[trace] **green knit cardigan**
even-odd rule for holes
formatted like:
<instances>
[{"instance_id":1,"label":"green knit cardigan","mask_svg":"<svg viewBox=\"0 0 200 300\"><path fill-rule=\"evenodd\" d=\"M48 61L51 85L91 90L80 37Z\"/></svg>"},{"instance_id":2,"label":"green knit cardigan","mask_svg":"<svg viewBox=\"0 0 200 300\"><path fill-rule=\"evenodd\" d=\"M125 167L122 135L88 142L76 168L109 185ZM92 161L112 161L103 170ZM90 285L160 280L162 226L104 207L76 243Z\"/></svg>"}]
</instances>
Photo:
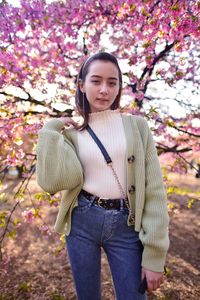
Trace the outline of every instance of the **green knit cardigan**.
<instances>
[{"instance_id":1,"label":"green knit cardigan","mask_svg":"<svg viewBox=\"0 0 200 300\"><path fill-rule=\"evenodd\" d=\"M127 189L128 199L132 210L135 214L135 231L138 231L140 239L144 247L142 259L142 266L150 270L157 272L162 272L164 267L167 251L169 246L168 227L169 219L167 207L167 198L163 183L161 170L153 138L147 123L142 117L122 114L122 118L127 144ZM77 197L83 186L84 178L83 169L76 150L78 148L77 133L74 128L63 129L65 125L58 119L53 119L46 123L39 132L39 136L36 149L37 157L36 171L37 181L41 188L45 191L54 194L59 191L63 191L62 197L55 225L55 229L58 233L69 235L71 227L71 214L74 207L78 204ZM131 225L128 218L127 224Z\"/></svg>"}]
</instances>

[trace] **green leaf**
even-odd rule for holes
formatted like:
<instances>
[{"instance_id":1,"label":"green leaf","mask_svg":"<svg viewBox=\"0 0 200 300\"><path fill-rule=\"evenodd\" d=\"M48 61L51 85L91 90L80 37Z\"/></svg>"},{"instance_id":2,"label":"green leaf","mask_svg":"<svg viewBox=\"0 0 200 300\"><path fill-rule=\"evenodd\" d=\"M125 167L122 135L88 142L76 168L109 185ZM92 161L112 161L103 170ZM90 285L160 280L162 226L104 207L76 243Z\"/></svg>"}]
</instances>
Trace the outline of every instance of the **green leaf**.
<instances>
[{"instance_id":1,"label":"green leaf","mask_svg":"<svg viewBox=\"0 0 200 300\"><path fill-rule=\"evenodd\" d=\"M190 199L188 202L187 208L188 206L189 210L191 208L195 201L194 199Z\"/></svg>"},{"instance_id":2,"label":"green leaf","mask_svg":"<svg viewBox=\"0 0 200 300\"><path fill-rule=\"evenodd\" d=\"M6 233L6 237L8 237L9 239L9 237L14 240L16 236L16 230L12 230L12 231Z\"/></svg>"},{"instance_id":3,"label":"green leaf","mask_svg":"<svg viewBox=\"0 0 200 300\"><path fill-rule=\"evenodd\" d=\"M30 282L23 282L19 284L18 289L20 291L26 292L30 292L31 290Z\"/></svg>"}]
</instances>

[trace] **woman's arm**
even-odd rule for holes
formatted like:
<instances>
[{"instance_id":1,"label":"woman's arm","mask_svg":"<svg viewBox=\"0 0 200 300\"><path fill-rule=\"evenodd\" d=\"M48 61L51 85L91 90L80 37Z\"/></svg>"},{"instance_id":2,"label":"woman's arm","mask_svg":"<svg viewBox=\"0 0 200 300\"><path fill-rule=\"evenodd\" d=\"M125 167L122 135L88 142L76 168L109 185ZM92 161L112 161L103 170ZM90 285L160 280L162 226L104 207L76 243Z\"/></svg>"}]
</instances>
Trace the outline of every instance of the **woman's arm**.
<instances>
[{"instance_id":1,"label":"woman's arm","mask_svg":"<svg viewBox=\"0 0 200 300\"><path fill-rule=\"evenodd\" d=\"M151 132L146 121L144 120L139 120L141 137L143 132L146 136L144 144L145 156L145 202L142 220L142 227L140 233L140 238L143 244L144 248L142 260L142 277L146 276L149 291L156 290L162 281L163 271L167 252L169 245L168 229L169 221L166 192L164 187L160 165L158 158L157 152Z\"/></svg>"},{"instance_id":2,"label":"woman's arm","mask_svg":"<svg viewBox=\"0 0 200 300\"><path fill-rule=\"evenodd\" d=\"M74 146L67 137L62 134L61 131L67 123L62 119L53 119L43 126L38 135L38 141L36 149L37 158L36 169L37 181L41 188L46 191L52 194L62 190L66 190L71 189L75 187L82 182L83 178L83 174L81 165L76 154Z\"/></svg>"}]
</instances>

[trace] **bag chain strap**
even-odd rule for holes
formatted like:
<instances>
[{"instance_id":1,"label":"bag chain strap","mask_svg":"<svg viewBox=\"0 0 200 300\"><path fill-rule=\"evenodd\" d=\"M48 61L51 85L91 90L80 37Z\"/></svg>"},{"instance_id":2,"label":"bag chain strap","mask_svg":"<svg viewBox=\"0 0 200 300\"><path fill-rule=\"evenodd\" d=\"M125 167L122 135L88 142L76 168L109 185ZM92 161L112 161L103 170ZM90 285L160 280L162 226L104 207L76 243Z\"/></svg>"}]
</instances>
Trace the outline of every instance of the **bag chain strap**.
<instances>
[{"instance_id":1,"label":"bag chain strap","mask_svg":"<svg viewBox=\"0 0 200 300\"><path fill-rule=\"evenodd\" d=\"M113 173L114 176L119 188L120 192L122 196L122 198L126 199L126 196L122 187L122 185L121 185L118 177L115 170L114 171L113 165L114 164L110 163L108 165L111 169Z\"/></svg>"},{"instance_id":2,"label":"bag chain strap","mask_svg":"<svg viewBox=\"0 0 200 300\"><path fill-rule=\"evenodd\" d=\"M130 224L133 225L135 224L135 217L132 211L131 210L130 206L123 189L116 172L113 167L113 166L112 162L111 162L107 164L111 169L112 171L119 188L121 194L123 199L124 199L125 204L129 211L130 216L129 219Z\"/></svg>"}]
</instances>

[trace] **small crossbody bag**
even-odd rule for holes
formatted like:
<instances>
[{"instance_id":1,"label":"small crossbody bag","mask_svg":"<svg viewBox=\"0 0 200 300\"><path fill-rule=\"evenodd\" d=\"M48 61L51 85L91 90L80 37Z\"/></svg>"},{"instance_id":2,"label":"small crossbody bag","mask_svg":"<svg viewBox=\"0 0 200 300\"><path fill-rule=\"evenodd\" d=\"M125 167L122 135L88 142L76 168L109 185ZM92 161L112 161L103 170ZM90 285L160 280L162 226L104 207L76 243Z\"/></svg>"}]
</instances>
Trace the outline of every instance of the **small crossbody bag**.
<instances>
[{"instance_id":1,"label":"small crossbody bag","mask_svg":"<svg viewBox=\"0 0 200 300\"><path fill-rule=\"evenodd\" d=\"M132 211L131 210L128 199L127 199L121 184L115 170L114 171L112 160L105 148L95 133L89 125L87 125L86 129L95 142L99 148L108 166L111 168L112 172L117 184L122 197L122 199L124 199L125 204L127 207L129 211L129 221L131 225L134 225L135 223L135 217Z\"/></svg>"}]
</instances>

